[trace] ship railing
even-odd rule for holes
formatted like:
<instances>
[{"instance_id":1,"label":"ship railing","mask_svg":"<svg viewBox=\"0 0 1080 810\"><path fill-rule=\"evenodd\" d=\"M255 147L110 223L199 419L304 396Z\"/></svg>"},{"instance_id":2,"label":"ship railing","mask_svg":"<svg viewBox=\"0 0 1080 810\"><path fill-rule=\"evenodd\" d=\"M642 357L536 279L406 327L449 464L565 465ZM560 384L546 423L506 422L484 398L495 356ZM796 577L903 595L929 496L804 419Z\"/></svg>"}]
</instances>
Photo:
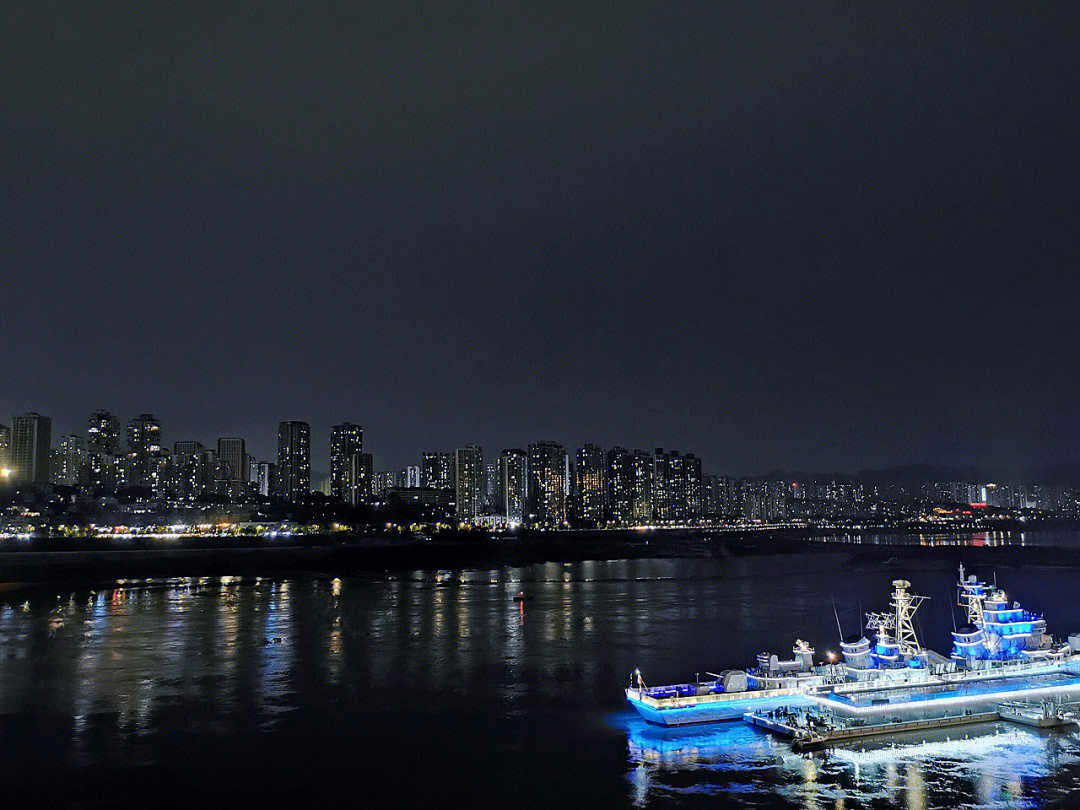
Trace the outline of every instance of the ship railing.
<instances>
[{"instance_id":1,"label":"ship railing","mask_svg":"<svg viewBox=\"0 0 1080 810\"><path fill-rule=\"evenodd\" d=\"M842 697L863 695L868 693L894 689L898 687L942 685L945 681L942 676L928 674L924 676L902 681L886 678L879 678L863 682L832 684L825 684L808 688L807 692L817 694L835 694Z\"/></svg>"},{"instance_id":2,"label":"ship railing","mask_svg":"<svg viewBox=\"0 0 1080 810\"><path fill-rule=\"evenodd\" d=\"M958 671L942 676L951 682L962 681L981 680L1000 676L1004 672L1022 672L1049 667L1059 662L1053 659L1027 659L1022 658L1013 660L999 660L1000 665L989 669L975 669Z\"/></svg>"}]
</instances>

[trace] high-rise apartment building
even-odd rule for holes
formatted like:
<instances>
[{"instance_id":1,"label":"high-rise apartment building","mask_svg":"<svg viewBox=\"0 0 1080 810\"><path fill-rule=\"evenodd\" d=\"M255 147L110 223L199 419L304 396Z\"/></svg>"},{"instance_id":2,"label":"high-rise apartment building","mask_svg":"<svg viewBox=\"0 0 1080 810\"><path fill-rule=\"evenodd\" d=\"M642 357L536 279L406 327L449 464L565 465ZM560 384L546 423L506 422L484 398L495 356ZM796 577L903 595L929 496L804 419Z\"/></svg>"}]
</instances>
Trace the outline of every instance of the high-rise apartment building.
<instances>
[{"instance_id":1,"label":"high-rise apartment building","mask_svg":"<svg viewBox=\"0 0 1080 810\"><path fill-rule=\"evenodd\" d=\"M10 466L11 429L4 425L0 424L0 486L11 475Z\"/></svg>"},{"instance_id":2,"label":"high-rise apartment building","mask_svg":"<svg viewBox=\"0 0 1080 810\"><path fill-rule=\"evenodd\" d=\"M120 427L119 421L116 416L107 411L99 409L93 412L88 421L87 440L87 451L92 454L118 455L119 449Z\"/></svg>"},{"instance_id":3,"label":"high-rise apartment building","mask_svg":"<svg viewBox=\"0 0 1080 810\"><path fill-rule=\"evenodd\" d=\"M368 500L372 494L373 484L373 462L372 453L353 453L350 459L346 484L347 501L351 506L356 506Z\"/></svg>"},{"instance_id":4,"label":"high-rise apartment building","mask_svg":"<svg viewBox=\"0 0 1080 810\"><path fill-rule=\"evenodd\" d=\"M249 474L247 453L244 439L235 437L218 438L217 449L217 457L223 466L223 470L229 483L246 483Z\"/></svg>"},{"instance_id":5,"label":"high-rise apartment building","mask_svg":"<svg viewBox=\"0 0 1080 810\"><path fill-rule=\"evenodd\" d=\"M103 409L98 409L89 416L87 431L87 485L93 488L115 489L124 480L123 467L119 458L120 424L115 415Z\"/></svg>"},{"instance_id":6,"label":"high-rise apartment building","mask_svg":"<svg viewBox=\"0 0 1080 810\"><path fill-rule=\"evenodd\" d=\"M481 448L475 445L467 445L466 447L457 449L454 454L454 471L456 511L459 521L472 524L481 514L481 489L483 473L482 452Z\"/></svg>"},{"instance_id":7,"label":"high-rise apartment building","mask_svg":"<svg viewBox=\"0 0 1080 810\"><path fill-rule=\"evenodd\" d=\"M489 515L495 513L499 495L498 459L484 463L484 475L482 485L483 493L482 497L483 507L483 513Z\"/></svg>"},{"instance_id":8,"label":"high-rise apartment building","mask_svg":"<svg viewBox=\"0 0 1080 810\"><path fill-rule=\"evenodd\" d=\"M699 519L702 514L702 480L700 459L691 454L683 455L675 451L665 452L658 447L654 457L653 480L653 518L661 523L684 522Z\"/></svg>"},{"instance_id":9,"label":"high-rise apartment building","mask_svg":"<svg viewBox=\"0 0 1080 810\"><path fill-rule=\"evenodd\" d=\"M301 421L284 421L279 424L278 439L278 473L279 481L277 491L278 496L290 502L296 502L310 494L310 431L308 423Z\"/></svg>"},{"instance_id":10,"label":"high-rise apartment building","mask_svg":"<svg viewBox=\"0 0 1080 810\"><path fill-rule=\"evenodd\" d=\"M525 451L518 449L505 449L500 455L498 462L498 496L496 506L497 515L509 526L519 525L524 521L527 498L527 457Z\"/></svg>"},{"instance_id":11,"label":"high-rise apartment building","mask_svg":"<svg viewBox=\"0 0 1080 810\"><path fill-rule=\"evenodd\" d=\"M633 489L632 458L625 448L613 447L606 454L606 483L607 516L610 521L619 526L625 526L632 524L632 493Z\"/></svg>"},{"instance_id":12,"label":"high-rise apartment building","mask_svg":"<svg viewBox=\"0 0 1080 810\"><path fill-rule=\"evenodd\" d=\"M181 441L174 443L172 463L173 477L172 487L179 496L185 498L196 498L213 488L213 471L208 469L205 461L206 449L199 441Z\"/></svg>"},{"instance_id":13,"label":"high-rise apartment building","mask_svg":"<svg viewBox=\"0 0 1080 810\"><path fill-rule=\"evenodd\" d=\"M129 421L127 428L127 485L137 487L152 487L154 483L151 473L151 459L160 454L161 448L160 422L151 414L142 414Z\"/></svg>"},{"instance_id":14,"label":"high-rise apartment building","mask_svg":"<svg viewBox=\"0 0 1080 810\"><path fill-rule=\"evenodd\" d=\"M339 501L351 501L350 473L353 455L363 452L362 441L363 435L361 426L347 422L332 426L330 434L330 496Z\"/></svg>"},{"instance_id":15,"label":"high-rise apartment building","mask_svg":"<svg viewBox=\"0 0 1080 810\"><path fill-rule=\"evenodd\" d=\"M11 436L11 461L12 477L15 482L27 484L42 485L48 484L50 479L51 443L51 419L36 413L29 413L13 417Z\"/></svg>"},{"instance_id":16,"label":"high-rise apartment building","mask_svg":"<svg viewBox=\"0 0 1080 810\"><path fill-rule=\"evenodd\" d=\"M699 520L704 514L703 477L701 459L691 453L684 456L685 492L685 519L689 521Z\"/></svg>"},{"instance_id":17,"label":"high-rise apartment building","mask_svg":"<svg viewBox=\"0 0 1080 810\"><path fill-rule=\"evenodd\" d=\"M454 464L453 456L449 453L427 452L422 455L422 468L421 472L424 487L440 490L451 490L455 489Z\"/></svg>"},{"instance_id":18,"label":"high-rise apartment building","mask_svg":"<svg viewBox=\"0 0 1080 810\"><path fill-rule=\"evenodd\" d=\"M635 525L647 525L653 521L655 492L653 476L654 472L653 459L647 452L640 450L635 450L630 459L631 499L631 523Z\"/></svg>"},{"instance_id":19,"label":"high-rise apartment building","mask_svg":"<svg viewBox=\"0 0 1080 810\"><path fill-rule=\"evenodd\" d=\"M257 466L257 471L256 490L259 496L266 498L271 498L276 496L277 477L277 465L270 462L260 462Z\"/></svg>"},{"instance_id":20,"label":"high-rise apartment building","mask_svg":"<svg viewBox=\"0 0 1080 810\"><path fill-rule=\"evenodd\" d=\"M80 474L84 470L86 453L83 438L76 434L67 434L61 440L54 453L52 468L52 480L55 485L71 487L77 486L80 482Z\"/></svg>"},{"instance_id":21,"label":"high-rise apartment building","mask_svg":"<svg viewBox=\"0 0 1080 810\"><path fill-rule=\"evenodd\" d=\"M559 443L543 441L528 444L528 488L530 520L546 528L560 528L567 523L567 475L568 459L564 448Z\"/></svg>"},{"instance_id":22,"label":"high-rise apartment building","mask_svg":"<svg viewBox=\"0 0 1080 810\"><path fill-rule=\"evenodd\" d=\"M574 481L574 490L575 516L578 521L589 526L598 526L604 519L604 456L601 448L593 444L586 444L577 451Z\"/></svg>"}]
</instances>

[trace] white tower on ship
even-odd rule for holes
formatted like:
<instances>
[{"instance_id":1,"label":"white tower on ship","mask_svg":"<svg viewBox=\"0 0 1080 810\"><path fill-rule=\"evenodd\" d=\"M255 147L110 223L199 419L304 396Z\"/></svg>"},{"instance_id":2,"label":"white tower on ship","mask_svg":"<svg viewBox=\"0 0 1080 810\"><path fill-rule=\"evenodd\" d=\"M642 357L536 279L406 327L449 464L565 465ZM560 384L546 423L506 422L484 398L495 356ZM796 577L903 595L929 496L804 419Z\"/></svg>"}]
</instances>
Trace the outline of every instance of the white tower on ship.
<instances>
[{"instance_id":1,"label":"white tower on ship","mask_svg":"<svg viewBox=\"0 0 1080 810\"><path fill-rule=\"evenodd\" d=\"M910 582L906 580L896 580L892 582L894 589L891 605L893 609L894 616L895 638L901 655L917 655L921 650L921 646L913 624L912 619L917 609L928 597L916 595L909 593Z\"/></svg>"}]
</instances>

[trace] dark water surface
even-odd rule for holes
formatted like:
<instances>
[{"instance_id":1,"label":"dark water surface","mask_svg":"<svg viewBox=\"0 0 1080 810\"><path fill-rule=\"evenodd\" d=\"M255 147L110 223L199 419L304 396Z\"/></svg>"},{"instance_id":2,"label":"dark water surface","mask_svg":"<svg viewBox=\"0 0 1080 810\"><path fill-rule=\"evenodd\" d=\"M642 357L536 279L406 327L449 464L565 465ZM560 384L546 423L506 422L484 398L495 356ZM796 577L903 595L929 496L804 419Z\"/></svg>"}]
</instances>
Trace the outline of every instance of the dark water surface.
<instances>
[{"instance_id":1,"label":"dark water surface","mask_svg":"<svg viewBox=\"0 0 1080 810\"><path fill-rule=\"evenodd\" d=\"M639 665L647 682L673 681L748 663L764 648L783 654L801 637L823 652L837 647L835 604L845 633L856 631L858 610L885 609L892 579L903 576L931 599L918 614L926 643L947 652L958 550L882 564L858 563L857 549L832 547L819 553L734 558L589 562L474 571L428 571L365 578L183 579L0 593L0 777L7 805L130 806L234 802L246 807L293 801L339 806L500 802L509 807L705 806L714 807L883 808L1080 806L1080 739L1074 735L1037 733L1004 723L890 740L806 757L741 722L672 732L646 727L626 705L622 693L629 671ZM1080 573L1039 563L1037 548L1017 566L997 569L998 583L1027 607L1046 613L1051 632L1060 638L1080 628ZM967 550L969 569L990 578L995 571L979 569L976 550Z\"/></svg>"}]
</instances>

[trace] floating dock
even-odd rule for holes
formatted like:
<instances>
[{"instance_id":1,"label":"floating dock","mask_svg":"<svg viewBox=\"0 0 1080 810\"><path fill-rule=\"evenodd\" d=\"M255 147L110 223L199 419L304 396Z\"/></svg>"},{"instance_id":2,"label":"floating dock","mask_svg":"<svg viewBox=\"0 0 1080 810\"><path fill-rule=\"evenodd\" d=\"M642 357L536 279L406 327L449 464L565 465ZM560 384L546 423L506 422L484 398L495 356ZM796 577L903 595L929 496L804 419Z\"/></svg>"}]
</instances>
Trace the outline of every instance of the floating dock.
<instances>
[{"instance_id":1,"label":"floating dock","mask_svg":"<svg viewBox=\"0 0 1080 810\"><path fill-rule=\"evenodd\" d=\"M802 713L780 714L774 717L767 713L748 713L744 718L747 722L781 736L790 738L793 751L808 750L861 738L914 731L928 730L975 723L993 722L1002 719L998 711L989 711L928 719L865 725L832 725L827 716Z\"/></svg>"},{"instance_id":2,"label":"floating dock","mask_svg":"<svg viewBox=\"0 0 1080 810\"><path fill-rule=\"evenodd\" d=\"M743 717L746 722L790 740L794 751L803 751L862 738L944 728L955 726L1004 720L1040 729L1074 728L1080 725L1080 713L1065 710L1064 706L1047 702L1033 702L1013 701L1000 704L994 709L926 719L899 721L871 724L838 721L835 716L810 710L759 712L750 712Z\"/></svg>"},{"instance_id":3,"label":"floating dock","mask_svg":"<svg viewBox=\"0 0 1080 810\"><path fill-rule=\"evenodd\" d=\"M1012 701L999 704L998 713L1002 719L1040 729L1066 728L1080 726L1080 715L1061 706L1049 702Z\"/></svg>"}]
</instances>

